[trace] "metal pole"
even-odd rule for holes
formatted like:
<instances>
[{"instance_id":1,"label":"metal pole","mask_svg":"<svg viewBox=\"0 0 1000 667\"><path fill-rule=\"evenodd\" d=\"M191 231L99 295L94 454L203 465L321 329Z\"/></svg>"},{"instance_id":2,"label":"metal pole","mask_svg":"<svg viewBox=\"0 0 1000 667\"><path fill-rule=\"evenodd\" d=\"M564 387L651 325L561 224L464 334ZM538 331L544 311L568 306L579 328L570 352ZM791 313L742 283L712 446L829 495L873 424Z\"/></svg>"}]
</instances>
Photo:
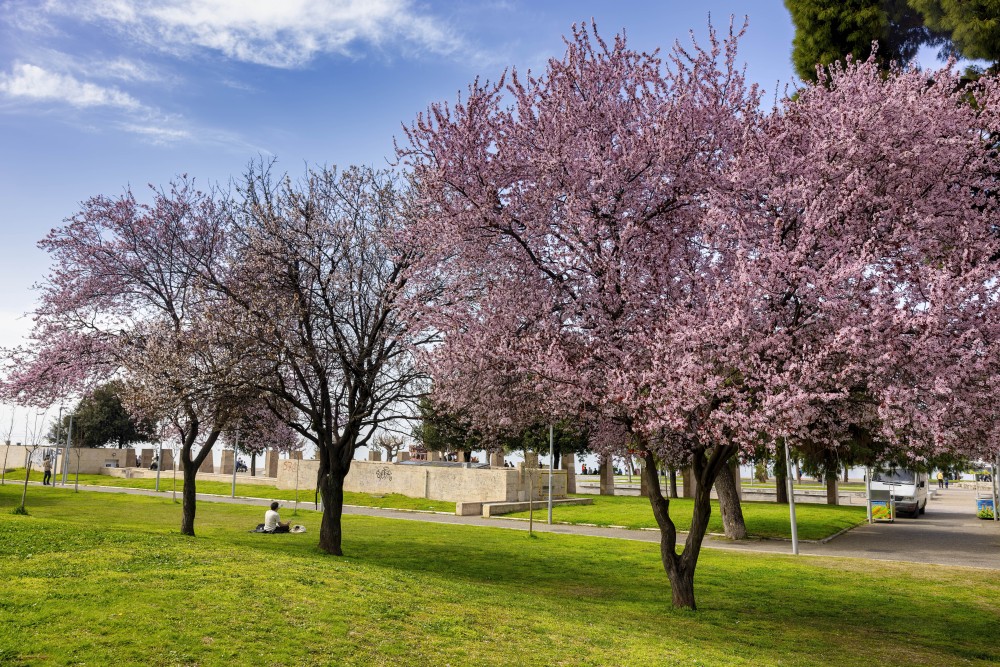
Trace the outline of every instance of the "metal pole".
<instances>
[{"instance_id":1,"label":"metal pole","mask_svg":"<svg viewBox=\"0 0 1000 667\"><path fill-rule=\"evenodd\" d=\"M867 516L867 520L869 524L873 523L871 497L871 469L867 466L865 469L865 486L866 494Z\"/></svg>"},{"instance_id":2,"label":"metal pole","mask_svg":"<svg viewBox=\"0 0 1000 667\"><path fill-rule=\"evenodd\" d=\"M992 481L993 501L993 518L995 522L1000 521L1000 512L998 512L998 500L1000 500L1000 492L1000 480L997 479L998 470L998 466L1000 466L1000 454L994 457L993 473L991 477Z\"/></svg>"},{"instance_id":3,"label":"metal pole","mask_svg":"<svg viewBox=\"0 0 1000 667\"><path fill-rule=\"evenodd\" d=\"M57 421L57 428L55 441L56 459L53 463L53 468L55 472L54 478L58 478L59 474L59 470L58 466L59 460L59 450L63 449L62 460L62 465L64 473L66 469L66 451L64 447L61 447L61 433L62 415L64 407L60 405ZM55 485L54 480L52 485Z\"/></svg>"},{"instance_id":4,"label":"metal pole","mask_svg":"<svg viewBox=\"0 0 1000 667\"><path fill-rule=\"evenodd\" d=\"M795 505L791 459L787 439L784 443L785 458L787 470L786 479L787 492L789 504L792 547L792 551L793 555L798 555L799 551L798 546L797 523L796 522Z\"/></svg>"},{"instance_id":5,"label":"metal pole","mask_svg":"<svg viewBox=\"0 0 1000 667\"><path fill-rule=\"evenodd\" d=\"M550 422L549 437L550 435L550 454L549 461L548 484L548 523L550 526L553 522L553 489L552 491L553 479L554 448L553 426Z\"/></svg>"},{"instance_id":6,"label":"metal pole","mask_svg":"<svg viewBox=\"0 0 1000 667\"><path fill-rule=\"evenodd\" d=\"M237 452L239 440L239 429L237 429L235 437L235 441L233 447L233 466L232 489L232 493L231 497L235 498L236 483L237 457Z\"/></svg>"},{"instance_id":7,"label":"metal pole","mask_svg":"<svg viewBox=\"0 0 1000 667\"><path fill-rule=\"evenodd\" d=\"M72 431L73 431L74 414L69 414L69 422L66 443L66 461L63 470L63 478L62 482L64 487L67 483L68 467L68 457L71 446Z\"/></svg>"}]
</instances>

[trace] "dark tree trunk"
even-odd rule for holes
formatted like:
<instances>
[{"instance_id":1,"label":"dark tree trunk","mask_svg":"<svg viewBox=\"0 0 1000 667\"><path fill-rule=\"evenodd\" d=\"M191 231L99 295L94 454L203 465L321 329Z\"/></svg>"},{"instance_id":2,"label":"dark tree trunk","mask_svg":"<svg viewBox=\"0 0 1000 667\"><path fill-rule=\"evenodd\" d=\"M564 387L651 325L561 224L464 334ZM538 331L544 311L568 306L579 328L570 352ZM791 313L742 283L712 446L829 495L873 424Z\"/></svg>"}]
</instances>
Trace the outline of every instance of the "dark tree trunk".
<instances>
[{"instance_id":1,"label":"dark tree trunk","mask_svg":"<svg viewBox=\"0 0 1000 667\"><path fill-rule=\"evenodd\" d=\"M253 478L255 476L256 466L256 462L257 452L255 451L251 453L251 458L250 473Z\"/></svg>"},{"instance_id":2,"label":"dark tree trunk","mask_svg":"<svg viewBox=\"0 0 1000 667\"><path fill-rule=\"evenodd\" d=\"M181 531L183 535L195 536L194 528L196 513L196 476L198 465L182 452L182 467L184 474L182 488L182 514Z\"/></svg>"},{"instance_id":3,"label":"dark tree trunk","mask_svg":"<svg viewBox=\"0 0 1000 667\"><path fill-rule=\"evenodd\" d=\"M832 466L827 469L825 477L827 496L827 503L831 505L838 505L839 501L838 496L838 468Z\"/></svg>"},{"instance_id":4,"label":"dark tree trunk","mask_svg":"<svg viewBox=\"0 0 1000 667\"><path fill-rule=\"evenodd\" d=\"M737 540L747 539L747 532L738 491L732 466L728 463L720 468L715 484L716 492L719 500L720 510L723 521L725 536L730 539Z\"/></svg>"},{"instance_id":5,"label":"dark tree trunk","mask_svg":"<svg viewBox=\"0 0 1000 667\"><path fill-rule=\"evenodd\" d=\"M846 464L844 467L843 473L843 483L849 483L849 468Z\"/></svg>"},{"instance_id":6,"label":"dark tree trunk","mask_svg":"<svg viewBox=\"0 0 1000 667\"><path fill-rule=\"evenodd\" d=\"M678 498L677 479L677 471L675 467L670 467L669 472L669 497L673 499L674 498Z\"/></svg>"},{"instance_id":7,"label":"dark tree trunk","mask_svg":"<svg viewBox=\"0 0 1000 667\"><path fill-rule=\"evenodd\" d=\"M776 502L780 504L788 504L789 500L787 486L787 474L788 468L784 450L784 443L779 441L775 447L775 453L774 472L776 488Z\"/></svg>"},{"instance_id":8,"label":"dark tree trunk","mask_svg":"<svg viewBox=\"0 0 1000 667\"><path fill-rule=\"evenodd\" d=\"M342 556L342 527L341 523L344 500L344 481L347 473L336 470L328 472L322 481L320 489L323 500L323 509L320 533L319 548L332 555Z\"/></svg>"},{"instance_id":9,"label":"dark tree trunk","mask_svg":"<svg viewBox=\"0 0 1000 667\"><path fill-rule=\"evenodd\" d=\"M656 478L655 460L651 452L644 452L645 465L642 474L646 475L650 502L661 533L661 560L670 582L673 607L696 610L694 591L694 576L698 558L711 514L711 490L721 468L736 451L735 446L716 447L707 457L705 448L696 450L693 457L693 477L697 480L695 492L691 526L681 555L676 552L676 528L669 516L669 500L663 496Z\"/></svg>"},{"instance_id":10,"label":"dark tree trunk","mask_svg":"<svg viewBox=\"0 0 1000 667\"><path fill-rule=\"evenodd\" d=\"M221 426L215 427L208 435L197 456L191 457L192 451L200 431L198 421L192 418L188 432L184 437L180 453L181 464L184 475L182 487L182 511L181 534L195 536L194 530L196 510L196 476L200 467L211 453L212 448L221 432Z\"/></svg>"}]
</instances>

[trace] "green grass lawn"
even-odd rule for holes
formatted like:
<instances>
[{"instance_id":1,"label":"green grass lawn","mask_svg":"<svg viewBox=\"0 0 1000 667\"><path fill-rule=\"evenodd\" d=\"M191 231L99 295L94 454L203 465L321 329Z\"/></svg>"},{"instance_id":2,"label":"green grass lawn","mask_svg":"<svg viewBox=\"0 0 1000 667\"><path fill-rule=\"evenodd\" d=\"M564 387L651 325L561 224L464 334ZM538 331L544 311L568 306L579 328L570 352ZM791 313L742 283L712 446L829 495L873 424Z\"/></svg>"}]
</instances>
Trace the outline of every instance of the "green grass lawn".
<instances>
[{"instance_id":1,"label":"green grass lawn","mask_svg":"<svg viewBox=\"0 0 1000 667\"><path fill-rule=\"evenodd\" d=\"M553 508L553 520L560 523L617 526L636 529L657 527L648 499L635 496L583 496L593 498L593 505L559 506ZM866 521L866 509L862 506L838 506L798 503L796 507L798 534L801 539L821 539ZM790 537L789 509L787 505L765 502L743 502L742 507L748 532L753 536L772 538ZM670 499L670 515L679 530L686 531L690 527L693 499ZM723 533L723 525L717 502L713 500L713 507L708 532ZM529 512L519 512L505 517L527 518ZM536 515L546 511L544 502L540 502Z\"/></svg>"},{"instance_id":2,"label":"green grass lawn","mask_svg":"<svg viewBox=\"0 0 1000 667\"><path fill-rule=\"evenodd\" d=\"M413 498L397 494L381 496L363 493L345 492L345 504L379 508L433 511L455 513L455 502ZM300 504L313 504L315 496L312 489L288 490L279 489L272 485L241 484L236 484L236 495L242 497L294 501L297 495ZM155 489L155 478L143 478L129 479L93 474L80 474L79 479L80 486L103 486L127 488ZM197 480L196 484L198 493L230 496L232 492L231 482ZM164 471L161 476L160 492L173 496L174 482L172 472ZM6 480L24 480L24 468L7 472ZM31 481L42 482L43 472L32 470ZM75 475L69 474L66 488L74 489ZM183 480L179 475L176 484L176 492L179 499Z\"/></svg>"},{"instance_id":3,"label":"green grass lawn","mask_svg":"<svg viewBox=\"0 0 1000 667\"><path fill-rule=\"evenodd\" d=\"M994 637L1000 618L1000 583L980 570L865 561L705 551L695 580L700 611L673 611L656 544L551 534L531 538L519 531L348 516L344 520L346 557L334 558L317 551L318 513L300 510L294 520L309 527L304 535L259 535L245 532L261 518L260 508L199 502L196 539L178 535L180 507L169 499L29 487L29 517L9 514L21 496L17 485L0 486L0 664L6 665L453 665L992 665L1000 659Z\"/></svg>"}]
</instances>

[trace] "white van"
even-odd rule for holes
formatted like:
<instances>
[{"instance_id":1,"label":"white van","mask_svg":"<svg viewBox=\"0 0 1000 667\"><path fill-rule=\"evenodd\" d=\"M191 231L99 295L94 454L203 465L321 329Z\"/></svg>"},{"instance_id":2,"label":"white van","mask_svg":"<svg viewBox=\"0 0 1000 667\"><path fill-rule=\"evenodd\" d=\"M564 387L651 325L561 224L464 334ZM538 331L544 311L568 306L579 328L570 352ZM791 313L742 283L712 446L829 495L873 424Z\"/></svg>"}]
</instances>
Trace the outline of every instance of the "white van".
<instances>
[{"instance_id":1,"label":"white van","mask_svg":"<svg viewBox=\"0 0 1000 667\"><path fill-rule=\"evenodd\" d=\"M894 501L897 514L906 513L915 518L924 513L928 500L928 474L911 470L899 469L893 471L873 472L870 487L872 491L885 491L890 493Z\"/></svg>"}]
</instances>

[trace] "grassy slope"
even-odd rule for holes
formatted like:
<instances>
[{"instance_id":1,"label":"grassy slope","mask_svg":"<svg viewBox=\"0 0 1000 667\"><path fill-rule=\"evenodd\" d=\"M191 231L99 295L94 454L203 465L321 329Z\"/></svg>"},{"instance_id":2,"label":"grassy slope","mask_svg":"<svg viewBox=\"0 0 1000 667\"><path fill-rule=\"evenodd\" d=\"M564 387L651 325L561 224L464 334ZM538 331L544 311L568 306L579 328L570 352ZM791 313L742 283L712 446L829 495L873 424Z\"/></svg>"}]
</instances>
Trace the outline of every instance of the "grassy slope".
<instances>
[{"instance_id":1,"label":"grassy slope","mask_svg":"<svg viewBox=\"0 0 1000 667\"><path fill-rule=\"evenodd\" d=\"M547 534L533 539L520 532L345 516L346 558L331 558L315 549L318 514L301 510L295 520L310 528L306 535L264 536L244 532L259 519L260 508L199 503L196 539L178 535L179 506L166 498L102 495L33 487L29 491L29 517L8 514L19 498L18 486L0 488L0 664L293 665L873 665L988 665L1000 660L1000 651L991 639L999 621L1000 584L980 571L864 561L703 552L697 580L698 613L672 611L655 544Z\"/></svg>"},{"instance_id":2,"label":"grassy slope","mask_svg":"<svg viewBox=\"0 0 1000 667\"><path fill-rule=\"evenodd\" d=\"M396 494L381 496L363 493L345 492L345 504L382 508L422 510L455 513L455 502L413 498ZM236 496L292 501L297 497L300 504L312 504L314 500L313 489L283 490L270 485L236 484ZM105 475L83 474L79 476L79 486L104 486L126 488L156 489L155 479L138 478L134 479L117 478ZM230 496L232 492L232 483L200 480L196 482L198 493ZM173 495L174 479L171 472L164 471L159 484L162 493ZM24 468L7 473L6 480L24 480ZM33 469L30 480L41 482L44 474ZM67 488L74 488L76 476L69 474ZM182 479L178 477L176 492L180 498Z\"/></svg>"},{"instance_id":3,"label":"grassy slope","mask_svg":"<svg viewBox=\"0 0 1000 667\"><path fill-rule=\"evenodd\" d=\"M648 499L634 496L591 496L595 500L592 505L554 507L553 521L575 524L591 524L603 526L621 526L633 529L657 527ZM835 506L799 503L796 507L798 534L801 539L820 539L834 534L846 528L862 524L866 519L866 509L860 506ZM789 514L788 506L764 502L743 502L742 507L749 534L760 537L790 537ZM687 530L690 526L693 503L692 499L670 499L670 514L679 530ZM710 532L723 533L722 521L717 502L713 501L713 509L709 527ZM527 518L527 511L504 516ZM537 520L539 510L545 512L544 501L535 512Z\"/></svg>"}]
</instances>

